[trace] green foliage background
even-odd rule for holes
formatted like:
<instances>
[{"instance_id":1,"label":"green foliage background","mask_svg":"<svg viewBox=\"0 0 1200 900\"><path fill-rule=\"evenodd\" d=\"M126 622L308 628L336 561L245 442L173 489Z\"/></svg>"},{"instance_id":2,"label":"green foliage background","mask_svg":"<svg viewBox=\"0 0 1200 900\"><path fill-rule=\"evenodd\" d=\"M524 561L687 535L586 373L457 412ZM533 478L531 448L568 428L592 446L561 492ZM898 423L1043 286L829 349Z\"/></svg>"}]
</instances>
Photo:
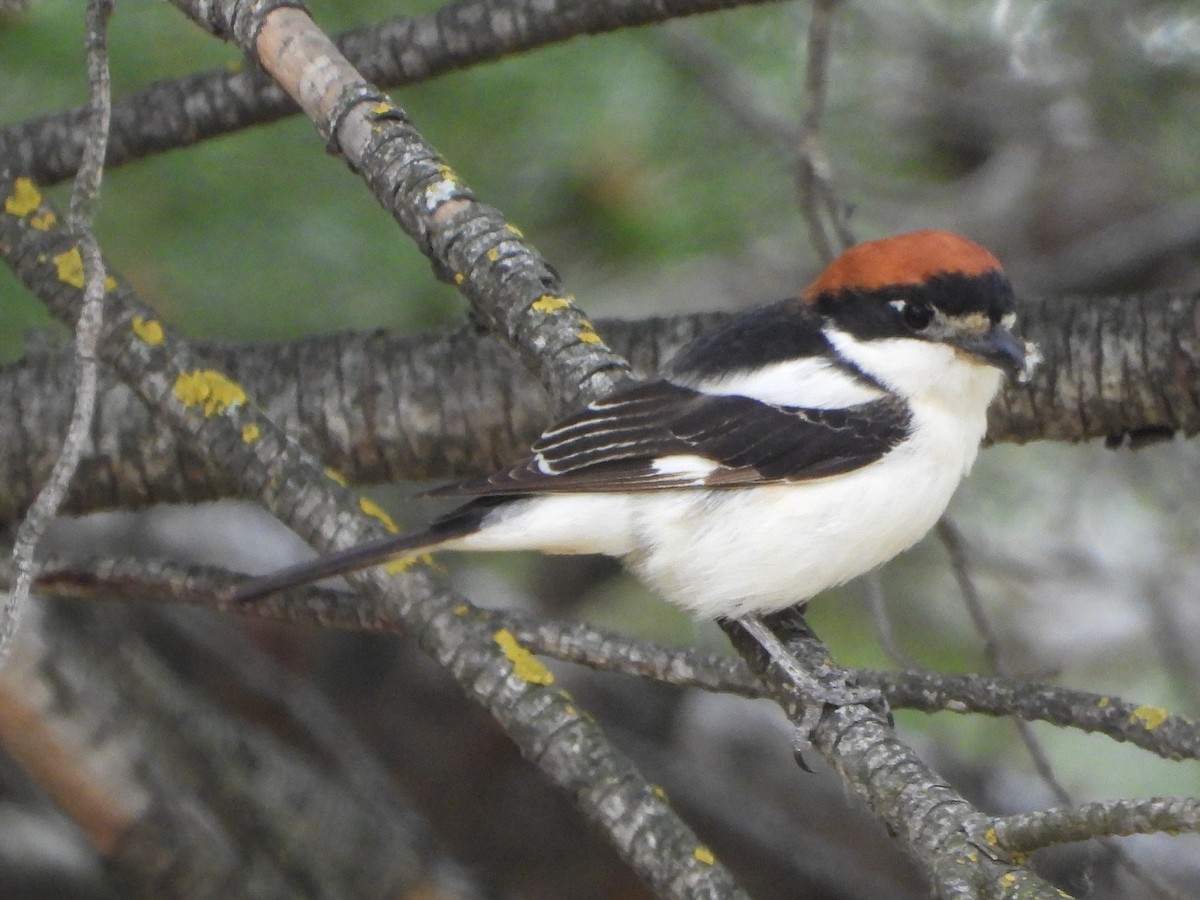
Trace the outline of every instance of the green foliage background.
<instances>
[{"instance_id":1,"label":"green foliage background","mask_svg":"<svg viewBox=\"0 0 1200 900\"><path fill-rule=\"evenodd\" d=\"M650 29L575 41L390 92L480 197L502 209L552 260L589 310L604 311L597 297L606 278L677 257L732 253L751 235L798 228L786 160L736 128L661 57ZM455 292L432 278L426 262L346 167L327 155L308 120L298 117L107 171L98 222L99 237L112 265L185 334L233 339L285 337L344 328L421 328L458 321L465 309ZM0 19L0 76L7 87L0 117L5 125L81 103L86 97L80 7L67 0L45 0L23 15ZM114 94L120 96L152 82L240 61L234 50L200 31L167 4L136 1L118 4L111 35ZM795 8L772 6L735 11L699 25L720 35L724 49L757 60L757 75L776 82L785 97L795 75ZM19 355L23 330L47 322L35 301L6 273L0 275L0 298L6 309L0 352L7 360ZM314 4L317 20L333 34L396 14L394 3ZM428 2L406 4L408 15L437 8ZM65 208L67 187L53 192Z\"/></svg>"}]
</instances>

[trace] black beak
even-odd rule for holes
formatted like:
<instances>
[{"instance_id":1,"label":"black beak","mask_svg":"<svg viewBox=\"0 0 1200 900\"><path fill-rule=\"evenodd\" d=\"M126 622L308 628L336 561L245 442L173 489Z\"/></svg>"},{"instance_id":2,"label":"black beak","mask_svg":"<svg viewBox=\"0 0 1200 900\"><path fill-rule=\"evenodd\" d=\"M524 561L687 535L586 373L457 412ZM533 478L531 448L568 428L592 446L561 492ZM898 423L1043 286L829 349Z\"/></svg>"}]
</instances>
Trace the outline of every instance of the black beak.
<instances>
[{"instance_id":1,"label":"black beak","mask_svg":"<svg viewBox=\"0 0 1200 900\"><path fill-rule=\"evenodd\" d=\"M1027 360L1026 348L1022 342L1016 339L1008 329L1000 325L995 325L985 333L977 336L964 336L955 340L955 344L963 351L986 363L1001 369L1009 378L1017 380L1025 373Z\"/></svg>"}]
</instances>

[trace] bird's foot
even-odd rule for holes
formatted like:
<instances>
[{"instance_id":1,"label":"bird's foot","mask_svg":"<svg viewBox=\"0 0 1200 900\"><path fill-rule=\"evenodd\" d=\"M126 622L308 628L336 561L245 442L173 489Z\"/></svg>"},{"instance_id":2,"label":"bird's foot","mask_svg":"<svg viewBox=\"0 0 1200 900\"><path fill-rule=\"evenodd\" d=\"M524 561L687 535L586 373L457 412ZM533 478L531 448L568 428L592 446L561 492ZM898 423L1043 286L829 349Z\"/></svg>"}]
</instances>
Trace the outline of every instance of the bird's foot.
<instances>
[{"instance_id":1,"label":"bird's foot","mask_svg":"<svg viewBox=\"0 0 1200 900\"><path fill-rule=\"evenodd\" d=\"M794 718L793 750L798 764L806 770L811 771L804 758L804 753L812 749L814 732L827 710L851 705L864 704L890 717L885 698L877 688L859 686L850 682L853 674L824 660L817 665L805 665L760 617L751 615L739 618L737 622L749 636L753 638L766 654L769 666L775 666L784 676L793 689L799 704L799 716ZM811 637L811 632L805 630L804 634Z\"/></svg>"}]
</instances>

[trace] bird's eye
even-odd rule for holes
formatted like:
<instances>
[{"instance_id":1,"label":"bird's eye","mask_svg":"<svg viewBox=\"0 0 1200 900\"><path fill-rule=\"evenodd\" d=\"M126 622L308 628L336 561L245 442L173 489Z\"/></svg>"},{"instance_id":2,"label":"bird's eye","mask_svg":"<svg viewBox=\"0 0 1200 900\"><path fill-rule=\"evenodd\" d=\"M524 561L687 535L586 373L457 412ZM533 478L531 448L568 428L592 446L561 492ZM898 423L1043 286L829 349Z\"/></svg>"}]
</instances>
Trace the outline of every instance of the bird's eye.
<instances>
[{"instance_id":1,"label":"bird's eye","mask_svg":"<svg viewBox=\"0 0 1200 900\"><path fill-rule=\"evenodd\" d=\"M908 327L916 331L922 330L930 324L934 317L934 312L931 306L926 303L903 300L892 304L899 311L904 322Z\"/></svg>"}]
</instances>

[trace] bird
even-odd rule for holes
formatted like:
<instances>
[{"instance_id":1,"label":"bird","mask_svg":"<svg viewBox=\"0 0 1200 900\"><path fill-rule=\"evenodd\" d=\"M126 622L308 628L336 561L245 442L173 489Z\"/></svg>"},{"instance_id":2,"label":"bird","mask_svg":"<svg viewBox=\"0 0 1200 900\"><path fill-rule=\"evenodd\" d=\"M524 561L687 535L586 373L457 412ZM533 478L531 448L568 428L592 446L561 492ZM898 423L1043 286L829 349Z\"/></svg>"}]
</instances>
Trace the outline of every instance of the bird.
<instances>
[{"instance_id":1,"label":"bird","mask_svg":"<svg viewBox=\"0 0 1200 900\"><path fill-rule=\"evenodd\" d=\"M415 533L396 534L238 583L230 598L240 603L327 577L424 552L537 550L552 554L603 554L618 558L663 598L699 618L730 618L755 623L761 641L761 616L790 607L875 568L916 543L934 526L976 458L986 429L988 407L1007 378L1022 378L1037 349L1015 337L1016 301L1012 286L995 255L969 239L945 231L922 230L857 244L841 254L800 294L732 318L683 347L652 379L618 389L549 427L522 458L501 470L436 489L433 495L466 498L466 503Z\"/></svg>"}]
</instances>

